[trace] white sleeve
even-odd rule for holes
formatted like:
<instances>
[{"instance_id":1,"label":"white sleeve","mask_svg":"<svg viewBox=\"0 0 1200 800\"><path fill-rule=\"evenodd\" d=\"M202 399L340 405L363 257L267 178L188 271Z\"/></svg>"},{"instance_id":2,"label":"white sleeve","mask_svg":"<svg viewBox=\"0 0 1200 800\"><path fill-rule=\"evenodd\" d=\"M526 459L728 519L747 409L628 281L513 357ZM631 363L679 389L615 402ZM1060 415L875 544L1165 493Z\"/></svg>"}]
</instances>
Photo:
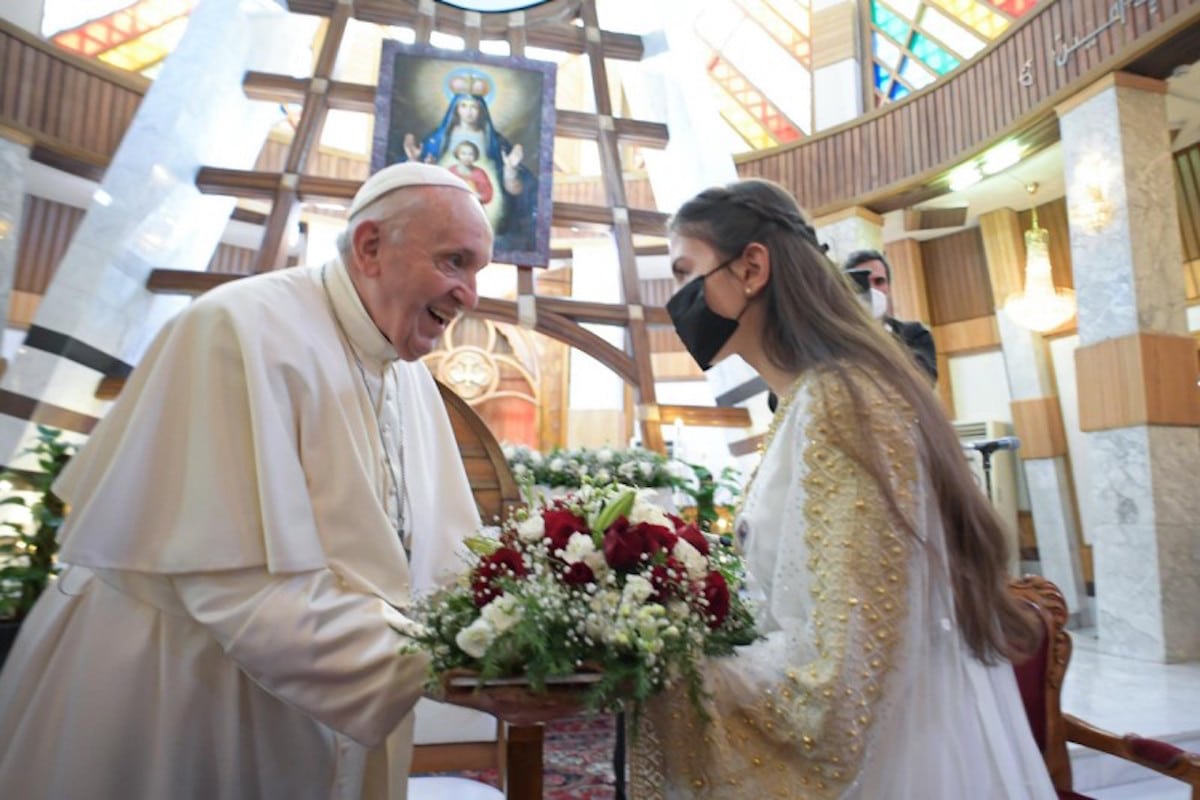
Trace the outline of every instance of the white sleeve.
<instances>
[{"instance_id":1,"label":"white sleeve","mask_svg":"<svg viewBox=\"0 0 1200 800\"><path fill-rule=\"evenodd\" d=\"M377 746L391 733L420 697L429 661L425 654L400 655L397 650L405 640L395 629L410 624L407 618L377 597L347 590L334 573L326 569L293 575L273 575L260 567L242 570L172 576L172 582L189 615L208 630L247 676L274 696L367 747Z\"/></svg>"}]
</instances>

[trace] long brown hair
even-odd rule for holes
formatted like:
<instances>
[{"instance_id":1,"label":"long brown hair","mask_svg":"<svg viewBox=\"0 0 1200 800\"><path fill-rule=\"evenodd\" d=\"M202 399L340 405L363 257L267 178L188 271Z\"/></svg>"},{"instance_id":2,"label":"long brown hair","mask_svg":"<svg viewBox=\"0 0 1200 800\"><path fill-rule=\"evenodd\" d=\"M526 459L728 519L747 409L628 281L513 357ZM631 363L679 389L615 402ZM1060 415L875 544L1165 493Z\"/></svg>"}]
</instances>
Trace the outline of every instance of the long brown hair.
<instances>
[{"instance_id":1,"label":"long brown hair","mask_svg":"<svg viewBox=\"0 0 1200 800\"><path fill-rule=\"evenodd\" d=\"M704 191L683 205L668 224L671 232L705 242L726 258L735 256L753 241L764 245L770 253L771 272L764 294L767 310L763 342L766 357L778 368L796 373L821 367L838 375L852 399L858 421L867 422L867 403L849 372L856 367L880 384L887 397L897 395L913 409L946 534L950 575L959 629L973 656L984 662L1032 650L1039 634L1007 590L1007 548L1004 525L973 479L958 439L941 406L910 354L893 340L859 303L841 270L825 256L814 231L789 193L770 181L751 179ZM913 522L901 512L881 448L859 435L841 436L849 454L861 463L878 483L891 510L914 536Z\"/></svg>"}]
</instances>

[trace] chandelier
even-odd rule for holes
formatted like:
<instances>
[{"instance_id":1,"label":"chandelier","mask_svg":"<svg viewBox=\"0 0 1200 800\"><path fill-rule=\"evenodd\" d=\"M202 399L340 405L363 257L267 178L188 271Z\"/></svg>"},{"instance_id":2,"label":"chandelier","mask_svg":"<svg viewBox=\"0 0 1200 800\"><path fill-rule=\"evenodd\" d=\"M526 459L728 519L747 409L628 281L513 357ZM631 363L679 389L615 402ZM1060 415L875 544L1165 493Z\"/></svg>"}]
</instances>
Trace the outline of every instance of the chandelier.
<instances>
[{"instance_id":1,"label":"chandelier","mask_svg":"<svg viewBox=\"0 0 1200 800\"><path fill-rule=\"evenodd\" d=\"M1039 332L1051 331L1063 325L1074 316L1076 308L1075 296L1072 290L1053 286L1052 271L1048 248L1048 231L1038 226L1037 211L1034 207L1031 227L1024 235L1026 250L1026 260L1024 289L1009 296L1005 301L1004 310L1017 325Z\"/></svg>"}]
</instances>

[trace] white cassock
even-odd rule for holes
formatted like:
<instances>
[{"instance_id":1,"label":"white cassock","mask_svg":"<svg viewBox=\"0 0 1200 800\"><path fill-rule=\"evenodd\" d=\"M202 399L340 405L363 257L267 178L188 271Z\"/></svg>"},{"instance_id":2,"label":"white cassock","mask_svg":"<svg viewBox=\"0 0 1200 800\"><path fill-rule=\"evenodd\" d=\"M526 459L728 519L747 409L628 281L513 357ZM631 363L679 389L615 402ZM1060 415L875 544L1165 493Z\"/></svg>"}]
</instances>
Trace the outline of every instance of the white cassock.
<instances>
[{"instance_id":1,"label":"white cassock","mask_svg":"<svg viewBox=\"0 0 1200 800\"><path fill-rule=\"evenodd\" d=\"M339 260L320 268L294 268L238 281L205 294L161 332L117 402L55 487L72 509L62 533L61 561L69 566L28 618L0 679L0 781L4 796L23 800L404 798L411 755L411 708L419 697L428 662L425 655L398 656L409 598L462 568L458 546L480 523L450 424L435 384L423 364L402 362L365 312ZM409 560L395 526L402 511L413 554Z\"/></svg>"},{"instance_id":2,"label":"white cassock","mask_svg":"<svg viewBox=\"0 0 1200 800\"><path fill-rule=\"evenodd\" d=\"M710 722L699 720L683 690L654 698L642 719L641 742L631 753L631 798L833 798L852 800L1053 800L1056 796L1025 715L1010 662L986 665L973 657L957 627L943 529L937 499L923 465L913 413L862 372L852 377L866 403L867 419L861 424L846 388L830 373L805 376L780 418L736 523L761 603L758 622L765 639L705 665ZM880 487L849 451L878 446L902 512L915 523L916 538L905 531L886 504ZM849 431L850 447L840 445L837 431Z\"/></svg>"}]
</instances>

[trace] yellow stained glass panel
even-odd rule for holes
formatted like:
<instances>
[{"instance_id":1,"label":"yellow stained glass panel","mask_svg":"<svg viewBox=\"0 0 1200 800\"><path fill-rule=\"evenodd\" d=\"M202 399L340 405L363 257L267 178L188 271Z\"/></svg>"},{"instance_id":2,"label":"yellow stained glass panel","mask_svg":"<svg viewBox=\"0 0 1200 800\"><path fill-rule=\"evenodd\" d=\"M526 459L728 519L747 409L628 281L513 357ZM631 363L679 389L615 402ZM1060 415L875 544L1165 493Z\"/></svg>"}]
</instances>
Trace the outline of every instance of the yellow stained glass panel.
<instances>
[{"instance_id":1,"label":"yellow stained glass panel","mask_svg":"<svg viewBox=\"0 0 1200 800\"><path fill-rule=\"evenodd\" d=\"M939 7L948 12L954 17L988 39L993 40L1002 34L1009 26L1008 20L994 11L986 5L975 0L930 0L931 4Z\"/></svg>"}]
</instances>

